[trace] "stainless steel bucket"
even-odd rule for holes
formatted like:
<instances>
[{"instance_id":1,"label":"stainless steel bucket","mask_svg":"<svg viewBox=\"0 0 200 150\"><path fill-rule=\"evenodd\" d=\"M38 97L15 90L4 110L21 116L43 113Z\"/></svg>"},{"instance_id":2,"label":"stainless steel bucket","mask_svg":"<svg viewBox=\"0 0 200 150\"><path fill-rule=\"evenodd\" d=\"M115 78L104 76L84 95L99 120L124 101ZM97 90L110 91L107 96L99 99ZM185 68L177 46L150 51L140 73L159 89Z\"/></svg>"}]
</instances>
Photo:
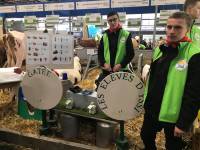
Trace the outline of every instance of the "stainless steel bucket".
<instances>
[{"instance_id":1,"label":"stainless steel bucket","mask_svg":"<svg viewBox=\"0 0 200 150\"><path fill-rule=\"evenodd\" d=\"M96 133L96 145L100 147L108 147L113 142L114 132L114 125L109 124L107 123L101 122L97 122Z\"/></svg>"},{"instance_id":2,"label":"stainless steel bucket","mask_svg":"<svg viewBox=\"0 0 200 150\"><path fill-rule=\"evenodd\" d=\"M78 136L79 132L79 123L77 117L74 117L69 115L61 114L60 119L60 123L62 131L62 133L63 137L67 139L72 138L76 138Z\"/></svg>"}]
</instances>

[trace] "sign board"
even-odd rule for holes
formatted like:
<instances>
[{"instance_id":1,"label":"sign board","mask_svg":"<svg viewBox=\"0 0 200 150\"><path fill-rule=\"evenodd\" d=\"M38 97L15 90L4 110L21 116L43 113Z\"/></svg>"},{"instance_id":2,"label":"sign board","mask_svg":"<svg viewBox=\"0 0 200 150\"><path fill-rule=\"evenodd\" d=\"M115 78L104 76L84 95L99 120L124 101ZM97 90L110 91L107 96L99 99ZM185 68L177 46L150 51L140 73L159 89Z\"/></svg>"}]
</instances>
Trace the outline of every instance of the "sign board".
<instances>
[{"instance_id":1,"label":"sign board","mask_svg":"<svg viewBox=\"0 0 200 150\"><path fill-rule=\"evenodd\" d=\"M133 19L134 18L130 18L129 20L128 18L128 26L132 27L133 26L141 26L141 18L137 18Z\"/></svg>"},{"instance_id":2,"label":"sign board","mask_svg":"<svg viewBox=\"0 0 200 150\"><path fill-rule=\"evenodd\" d=\"M178 4L184 4L185 0L151 0L151 5L165 5Z\"/></svg>"},{"instance_id":3,"label":"sign board","mask_svg":"<svg viewBox=\"0 0 200 150\"><path fill-rule=\"evenodd\" d=\"M32 68L41 65L47 66L49 68L66 69L73 68L73 57L74 39L72 35L68 35L67 33L59 34L49 33L45 33L37 31L33 31L35 32L26 32L26 47L27 51L26 62L27 68Z\"/></svg>"},{"instance_id":4,"label":"sign board","mask_svg":"<svg viewBox=\"0 0 200 150\"><path fill-rule=\"evenodd\" d=\"M90 1L76 2L76 9L96 9L105 8L109 8L110 6L109 0L99 0L97 1Z\"/></svg>"},{"instance_id":5,"label":"sign board","mask_svg":"<svg viewBox=\"0 0 200 150\"><path fill-rule=\"evenodd\" d=\"M118 12L120 22L125 22L126 20L126 12Z\"/></svg>"},{"instance_id":6,"label":"sign board","mask_svg":"<svg viewBox=\"0 0 200 150\"><path fill-rule=\"evenodd\" d=\"M59 15L47 15L46 18L45 23L46 27L53 27L57 24L59 24Z\"/></svg>"},{"instance_id":7,"label":"sign board","mask_svg":"<svg viewBox=\"0 0 200 150\"><path fill-rule=\"evenodd\" d=\"M74 2L69 2L67 3L54 3L44 4L44 7L45 11L49 11L64 10L74 10L75 4L74 6Z\"/></svg>"},{"instance_id":8,"label":"sign board","mask_svg":"<svg viewBox=\"0 0 200 150\"><path fill-rule=\"evenodd\" d=\"M85 21L87 24L92 24L94 25L99 24L97 25L101 24L101 14L99 13L92 13L90 14L86 14Z\"/></svg>"},{"instance_id":9,"label":"sign board","mask_svg":"<svg viewBox=\"0 0 200 150\"><path fill-rule=\"evenodd\" d=\"M126 7L130 7L145 6L149 6L149 0L111 0L111 8Z\"/></svg>"},{"instance_id":10,"label":"sign board","mask_svg":"<svg viewBox=\"0 0 200 150\"><path fill-rule=\"evenodd\" d=\"M17 5L17 12L32 12L43 11L43 4L34 4L30 5Z\"/></svg>"},{"instance_id":11,"label":"sign board","mask_svg":"<svg viewBox=\"0 0 200 150\"><path fill-rule=\"evenodd\" d=\"M101 23L95 26L98 27L107 27L107 20L105 19L101 19Z\"/></svg>"},{"instance_id":12,"label":"sign board","mask_svg":"<svg viewBox=\"0 0 200 150\"><path fill-rule=\"evenodd\" d=\"M0 7L0 13L9 13L16 12L16 10L15 6L2 6L4 7Z\"/></svg>"},{"instance_id":13,"label":"sign board","mask_svg":"<svg viewBox=\"0 0 200 150\"><path fill-rule=\"evenodd\" d=\"M168 17L175 12L181 11L177 9L173 9L175 10L160 10L160 13L159 24L166 24Z\"/></svg>"},{"instance_id":14,"label":"sign board","mask_svg":"<svg viewBox=\"0 0 200 150\"><path fill-rule=\"evenodd\" d=\"M75 19L74 16L72 21L73 27L82 27L83 25L83 20L86 19L82 16L77 16Z\"/></svg>"},{"instance_id":15,"label":"sign board","mask_svg":"<svg viewBox=\"0 0 200 150\"><path fill-rule=\"evenodd\" d=\"M24 96L29 103L34 107L39 109L44 110L50 109L56 106L59 102L62 97L63 93L63 89L61 81L56 74L47 68L45 67L37 67L27 71L22 81L22 87L24 95Z\"/></svg>"},{"instance_id":16,"label":"sign board","mask_svg":"<svg viewBox=\"0 0 200 150\"><path fill-rule=\"evenodd\" d=\"M24 16L24 25L26 30L36 30L37 23L37 19L36 16Z\"/></svg>"},{"instance_id":17,"label":"sign board","mask_svg":"<svg viewBox=\"0 0 200 150\"><path fill-rule=\"evenodd\" d=\"M139 114L140 114L143 109L144 93L143 95L144 90L144 86L142 81L134 74L129 73L125 72L118 72L109 75L102 80L99 85L97 91L97 102L101 110L108 116L114 119L119 120L126 120L131 119L135 117Z\"/></svg>"}]
</instances>

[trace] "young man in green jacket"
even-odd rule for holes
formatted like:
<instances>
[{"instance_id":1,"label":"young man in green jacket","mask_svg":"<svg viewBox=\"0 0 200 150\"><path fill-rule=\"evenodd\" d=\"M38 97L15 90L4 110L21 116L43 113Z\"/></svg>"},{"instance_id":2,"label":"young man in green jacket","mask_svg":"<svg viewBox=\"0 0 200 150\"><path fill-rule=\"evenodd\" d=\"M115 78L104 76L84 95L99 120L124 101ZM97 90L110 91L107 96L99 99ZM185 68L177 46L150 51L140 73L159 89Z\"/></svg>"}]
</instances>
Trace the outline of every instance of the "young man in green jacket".
<instances>
[{"instance_id":1,"label":"young man in green jacket","mask_svg":"<svg viewBox=\"0 0 200 150\"><path fill-rule=\"evenodd\" d=\"M186 0L184 4L184 10L187 14L191 16L193 20L193 27L192 25L190 33L188 33L188 35L200 48L200 25L198 28L195 24L194 26L195 20L196 19L200 19L200 0ZM198 114L198 119L200 119L200 115L199 116ZM200 110L199 109L199 114L200 114Z\"/></svg>"},{"instance_id":2,"label":"young man in green jacket","mask_svg":"<svg viewBox=\"0 0 200 150\"><path fill-rule=\"evenodd\" d=\"M109 12L107 16L107 20L109 25L109 29L107 29L104 33L102 38L101 39L98 49L98 58L100 65L102 69L102 73L99 78L99 82L100 81L112 72L125 71L127 70L127 64L129 64L133 58L134 56L134 51L131 37L131 33L122 28L120 21L119 16L117 12Z\"/></svg>"},{"instance_id":3,"label":"young man in green jacket","mask_svg":"<svg viewBox=\"0 0 200 150\"><path fill-rule=\"evenodd\" d=\"M183 12L176 12L169 17L167 22L166 31L166 44L162 44L154 50L153 58L153 62L151 63L150 74L145 93L145 102L144 104L145 112L143 125L141 131L141 137L143 141L145 146L145 150L156 150L155 142L156 134L163 129L164 129L166 141L166 150L181 150L184 145L181 138L184 132L188 131L194 120L200 107L200 61L200 48L190 39L186 36L189 31L192 24L192 20L190 16Z\"/></svg>"}]
</instances>

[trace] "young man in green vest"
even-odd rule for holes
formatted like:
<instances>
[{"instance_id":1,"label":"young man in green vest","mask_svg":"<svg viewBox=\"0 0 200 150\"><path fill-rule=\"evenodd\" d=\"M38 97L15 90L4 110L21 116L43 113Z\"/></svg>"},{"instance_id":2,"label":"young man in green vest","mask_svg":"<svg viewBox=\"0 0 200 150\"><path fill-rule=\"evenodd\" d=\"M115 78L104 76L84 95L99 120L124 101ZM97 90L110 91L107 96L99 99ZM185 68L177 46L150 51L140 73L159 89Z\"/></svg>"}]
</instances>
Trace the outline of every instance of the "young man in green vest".
<instances>
[{"instance_id":1,"label":"young man in green vest","mask_svg":"<svg viewBox=\"0 0 200 150\"><path fill-rule=\"evenodd\" d=\"M193 20L193 26L192 24L191 30L188 34L188 37L192 39L194 43L195 42L200 48L200 25L198 28L195 24L194 26L195 20L196 19L198 19L199 18L200 20L200 0L186 0L184 4L184 10L187 14L191 16Z\"/></svg>"},{"instance_id":2,"label":"young man in green vest","mask_svg":"<svg viewBox=\"0 0 200 150\"><path fill-rule=\"evenodd\" d=\"M200 19L200 0L186 0L184 4L184 10L187 14L191 16L193 20L193 27L192 25L190 33L188 33L188 35L200 48L200 25L198 28L195 24L194 26L195 20L196 19ZM199 116L198 114L198 118L200 121L200 115ZM199 109L199 114L200 114L200 110Z\"/></svg>"},{"instance_id":3,"label":"young man in green vest","mask_svg":"<svg viewBox=\"0 0 200 150\"><path fill-rule=\"evenodd\" d=\"M104 33L99 45L98 50L98 57L100 65L102 69L102 73L99 79L100 80L107 76L108 75L113 72L124 71L128 70L127 69L127 64L130 63L134 56L134 51L131 38L131 34L127 31L123 29L120 23L119 16L117 12L109 12L107 16L107 20L109 25L109 29L107 29Z\"/></svg>"},{"instance_id":4,"label":"young man in green vest","mask_svg":"<svg viewBox=\"0 0 200 150\"><path fill-rule=\"evenodd\" d=\"M166 143L165 145L167 150L181 150L184 146L183 142L181 138L184 132L188 131L192 124L195 118L200 107L200 61L200 48L190 39L186 36L192 24L192 18L187 14L183 12L176 12L169 17L167 22L166 31L166 43L161 45L154 50L153 56L153 60L151 64L149 80L148 81L145 92L145 102L144 104L145 112L143 125L141 131L141 137L143 141L145 146L145 150L156 150L155 142L156 134L163 129L164 129L166 139Z\"/></svg>"}]
</instances>

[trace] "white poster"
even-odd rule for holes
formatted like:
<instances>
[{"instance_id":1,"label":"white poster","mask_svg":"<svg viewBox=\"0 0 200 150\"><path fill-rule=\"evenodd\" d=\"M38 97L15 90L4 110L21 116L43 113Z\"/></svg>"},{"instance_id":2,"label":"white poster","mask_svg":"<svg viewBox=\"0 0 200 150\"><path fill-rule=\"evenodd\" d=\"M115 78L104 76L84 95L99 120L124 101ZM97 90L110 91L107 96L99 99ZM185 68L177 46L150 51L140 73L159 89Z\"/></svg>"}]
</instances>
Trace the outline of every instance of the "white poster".
<instances>
[{"instance_id":1,"label":"white poster","mask_svg":"<svg viewBox=\"0 0 200 150\"><path fill-rule=\"evenodd\" d=\"M105 8L109 8L109 3L110 5L109 0L100 0L98 1L90 1L76 2L76 9L96 9Z\"/></svg>"},{"instance_id":2,"label":"white poster","mask_svg":"<svg viewBox=\"0 0 200 150\"><path fill-rule=\"evenodd\" d=\"M184 4L185 0L151 0L151 5L164 5L177 4Z\"/></svg>"},{"instance_id":3,"label":"white poster","mask_svg":"<svg viewBox=\"0 0 200 150\"><path fill-rule=\"evenodd\" d=\"M126 7L130 7L145 6L149 6L149 0L111 0L111 8Z\"/></svg>"},{"instance_id":4,"label":"white poster","mask_svg":"<svg viewBox=\"0 0 200 150\"><path fill-rule=\"evenodd\" d=\"M73 59L74 39L72 35L62 34L55 34L54 36L53 34L52 41L52 46L51 55L52 59L51 57L52 64L63 64L61 65L69 64L73 63Z\"/></svg>"},{"instance_id":5,"label":"white poster","mask_svg":"<svg viewBox=\"0 0 200 150\"><path fill-rule=\"evenodd\" d=\"M26 60L27 64L27 68L32 68L38 66L45 66L49 68L55 68L59 69L63 68L64 69L73 68L73 55L74 43L74 39L72 35L63 34L45 33L37 31L33 31L35 32L26 32L26 43L27 55Z\"/></svg>"},{"instance_id":6,"label":"white poster","mask_svg":"<svg viewBox=\"0 0 200 150\"><path fill-rule=\"evenodd\" d=\"M43 4L34 4L30 5L17 5L17 12L30 12L43 11Z\"/></svg>"},{"instance_id":7,"label":"white poster","mask_svg":"<svg viewBox=\"0 0 200 150\"><path fill-rule=\"evenodd\" d=\"M44 7L45 11L49 11L62 10L74 10L74 2L70 2L68 3L54 3L44 4Z\"/></svg>"},{"instance_id":8,"label":"white poster","mask_svg":"<svg viewBox=\"0 0 200 150\"><path fill-rule=\"evenodd\" d=\"M50 42L49 35L47 34L36 32L26 32L26 43L27 55L26 59L27 65L46 65L50 63L49 51L51 47Z\"/></svg>"},{"instance_id":9,"label":"white poster","mask_svg":"<svg viewBox=\"0 0 200 150\"><path fill-rule=\"evenodd\" d=\"M0 13L9 13L16 12L16 10L15 6L2 6L4 7L0 7Z\"/></svg>"}]
</instances>

